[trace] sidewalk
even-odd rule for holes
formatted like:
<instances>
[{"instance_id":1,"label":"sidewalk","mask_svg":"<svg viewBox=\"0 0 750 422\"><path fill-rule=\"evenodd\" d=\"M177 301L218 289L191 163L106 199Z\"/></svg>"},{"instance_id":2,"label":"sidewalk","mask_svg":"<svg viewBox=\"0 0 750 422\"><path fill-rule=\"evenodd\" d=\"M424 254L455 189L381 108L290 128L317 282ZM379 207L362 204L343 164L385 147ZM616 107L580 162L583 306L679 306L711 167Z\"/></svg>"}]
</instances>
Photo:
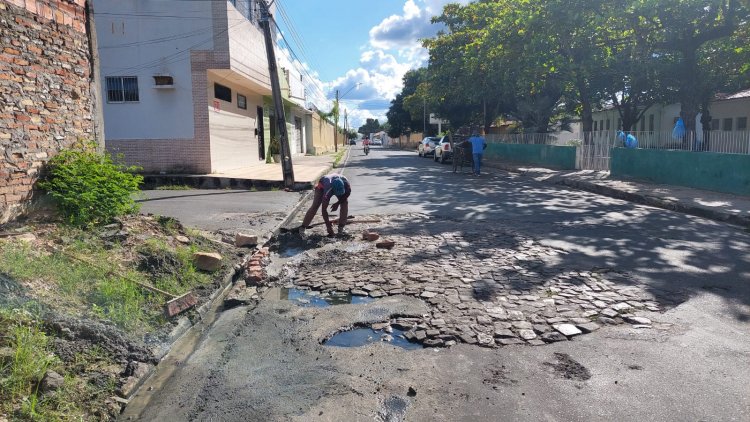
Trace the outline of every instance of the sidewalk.
<instances>
[{"instance_id":1,"label":"sidewalk","mask_svg":"<svg viewBox=\"0 0 750 422\"><path fill-rule=\"evenodd\" d=\"M618 180L609 178L609 172L597 171L561 171L507 162L491 162L487 160L486 166L516 173L520 173L535 180L558 184L632 202L675 211L750 228L750 197L696 189L678 186L662 185L633 180Z\"/></svg>"},{"instance_id":2,"label":"sidewalk","mask_svg":"<svg viewBox=\"0 0 750 422\"><path fill-rule=\"evenodd\" d=\"M185 185L203 188L242 188L249 189L253 187L260 188L283 187L283 177L281 164L261 164L252 167L240 168L225 172L199 175L144 175L144 185L149 189L163 185ZM292 157L295 185L295 189L310 189L320 177L332 167L334 159L334 153L316 156L308 155Z\"/></svg>"}]
</instances>

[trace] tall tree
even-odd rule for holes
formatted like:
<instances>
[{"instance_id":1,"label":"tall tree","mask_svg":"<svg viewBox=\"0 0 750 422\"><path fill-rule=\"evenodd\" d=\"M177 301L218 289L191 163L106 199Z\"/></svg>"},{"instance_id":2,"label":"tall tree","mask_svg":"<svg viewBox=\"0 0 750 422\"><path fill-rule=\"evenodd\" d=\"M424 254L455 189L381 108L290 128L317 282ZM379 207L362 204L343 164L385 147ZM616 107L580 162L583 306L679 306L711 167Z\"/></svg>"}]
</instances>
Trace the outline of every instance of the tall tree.
<instances>
[{"instance_id":1,"label":"tall tree","mask_svg":"<svg viewBox=\"0 0 750 422\"><path fill-rule=\"evenodd\" d=\"M380 132L383 128L377 119L371 118L367 118L365 123L357 131L365 136L369 136L371 132L372 133Z\"/></svg>"}]
</instances>

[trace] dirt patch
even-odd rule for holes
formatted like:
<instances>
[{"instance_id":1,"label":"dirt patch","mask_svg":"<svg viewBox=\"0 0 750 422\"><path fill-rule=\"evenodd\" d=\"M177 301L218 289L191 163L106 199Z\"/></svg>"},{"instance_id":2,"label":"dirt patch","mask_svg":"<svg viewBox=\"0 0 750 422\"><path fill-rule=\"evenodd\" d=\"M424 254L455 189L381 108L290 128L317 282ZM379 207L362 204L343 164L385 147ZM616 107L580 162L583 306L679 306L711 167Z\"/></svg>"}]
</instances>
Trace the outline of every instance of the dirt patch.
<instances>
[{"instance_id":1,"label":"dirt patch","mask_svg":"<svg viewBox=\"0 0 750 422\"><path fill-rule=\"evenodd\" d=\"M518 384L518 380L512 379L507 376L507 369L503 364L499 368L495 367L487 367L485 378L483 380L483 384L487 385L492 386L493 389L497 389L499 385L500 386L512 386Z\"/></svg>"},{"instance_id":2,"label":"dirt patch","mask_svg":"<svg viewBox=\"0 0 750 422\"><path fill-rule=\"evenodd\" d=\"M555 362L545 362L545 364L553 369L556 375L562 378L580 381L585 381L591 378L591 374L589 370L581 364L573 359L570 355L563 353L556 352L554 355L557 361Z\"/></svg>"}]
</instances>

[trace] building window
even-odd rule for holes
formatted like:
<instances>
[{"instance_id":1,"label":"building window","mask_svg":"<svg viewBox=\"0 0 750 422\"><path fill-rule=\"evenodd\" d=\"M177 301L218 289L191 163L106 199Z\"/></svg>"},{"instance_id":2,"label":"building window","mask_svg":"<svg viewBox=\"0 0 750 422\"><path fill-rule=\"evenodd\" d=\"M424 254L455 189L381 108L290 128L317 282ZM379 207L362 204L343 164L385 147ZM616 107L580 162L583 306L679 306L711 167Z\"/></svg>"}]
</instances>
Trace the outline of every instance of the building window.
<instances>
[{"instance_id":1,"label":"building window","mask_svg":"<svg viewBox=\"0 0 750 422\"><path fill-rule=\"evenodd\" d=\"M107 103L117 103L138 102L139 100L138 82L137 77L106 77L107 99Z\"/></svg>"},{"instance_id":2,"label":"building window","mask_svg":"<svg viewBox=\"0 0 750 422\"><path fill-rule=\"evenodd\" d=\"M650 114L649 117L649 131L653 132L655 129L655 118L654 114Z\"/></svg>"},{"instance_id":3,"label":"building window","mask_svg":"<svg viewBox=\"0 0 750 422\"><path fill-rule=\"evenodd\" d=\"M598 121L594 121L593 124L593 130L596 131L598 130Z\"/></svg>"},{"instance_id":4,"label":"building window","mask_svg":"<svg viewBox=\"0 0 750 422\"><path fill-rule=\"evenodd\" d=\"M711 125L711 130L717 131L720 130L720 120L718 119L713 119Z\"/></svg>"},{"instance_id":5,"label":"building window","mask_svg":"<svg viewBox=\"0 0 750 422\"><path fill-rule=\"evenodd\" d=\"M743 131L747 130L747 117L741 117L737 118L737 125L736 129L739 131Z\"/></svg>"},{"instance_id":6,"label":"building window","mask_svg":"<svg viewBox=\"0 0 750 422\"><path fill-rule=\"evenodd\" d=\"M620 118L618 118L617 129L620 130L623 128L622 121L622 119Z\"/></svg>"},{"instance_id":7,"label":"building window","mask_svg":"<svg viewBox=\"0 0 750 422\"><path fill-rule=\"evenodd\" d=\"M604 121L602 118L599 122L599 130L602 131L604 130Z\"/></svg>"},{"instance_id":8,"label":"building window","mask_svg":"<svg viewBox=\"0 0 750 422\"><path fill-rule=\"evenodd\" d=\"M237 105L239 109L247 110L247 101L246 96L242 95L238 93L237 96Z\"/></svg>"},{"instance_id":9,"label":"building window","mask_svg":"<svg viewBox=\"0 0 750 422\"><path fill-rule=\"evenodd\" d=\"M606 122L606 130L610 130L610 119L607 119Z\"/></svg>"},{"instance_id":10,"label":"building window","mask_svg":"<svg viewBox=\"0 0 750 422\"><path fill-rule=\"evenodd\" d=\"M731 118L725 118L723 121L722 127L723 131L732 131L733 121L733 119Z\"/></svg>"},{"instance_id":11,"label":"building window","mask_svg":"<svg viewBox=\"0 0 750 422\"><path fill-rule=\"evenodd\" d=\"M221 100L231 103L232 101L232 93L231 89L225 86L221 85L217 83L214 83L214 97Z\"/></svg>"}]
</instances>

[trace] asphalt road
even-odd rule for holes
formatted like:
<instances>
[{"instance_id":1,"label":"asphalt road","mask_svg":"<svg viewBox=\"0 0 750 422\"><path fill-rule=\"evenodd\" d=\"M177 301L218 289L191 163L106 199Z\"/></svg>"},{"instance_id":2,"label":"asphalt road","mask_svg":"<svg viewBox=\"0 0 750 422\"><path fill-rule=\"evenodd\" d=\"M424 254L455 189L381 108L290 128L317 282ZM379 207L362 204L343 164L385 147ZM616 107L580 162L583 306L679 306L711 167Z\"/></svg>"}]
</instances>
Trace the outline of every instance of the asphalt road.
<instances>
[{"instance_id":1,"label":"asphalt road","mask_svg":"<svg viewBox=\"0 0 750 422\"><path fill-rule=\"evenodd\" d=\"M262 191L228 190L156 190L144 191L142 197L138 199L142 213L148 213L176 218L187 226L207 231L232 233L241 232L251 232L261 235L271 229L287 216L300 199L301 193L278 191Z\"/></svg>"},{"instance_id":2,"label":"asphalt road","mask_svg":"<svg viewBox=\"0 0 750 422\"><path fill-rule=\"evenodd\" d=\"M349 211L355 215L424 213L435 218L465 219L481 225L502 222L544 243L569 252L547 266L563 268L614 268L622 270L674 305L655 317L666 329L636 329L628 325L607 327L569 341L534 347L521 345L490 349L463 344L449 348L405 351L381 342L362 348L331 348L320 345L320 340L338 328L388 314L410 315L424 312L424 303L410 299L386 298L367 305L345 305L322 309L301 308L284 301L264 300L255 308L237 308L223 313L205 335L195 352L179 366L171 380L139 395L123 416L144 420L269 420L392 421L601 420L635 421L650 420L750 420L750 235L737 227L546 184L490 169L478 179L409 153L373 148L369 157L354 149L345 172L354 187ZM564 355L588 369L591 379L566 378L555 371Z\"/></svg>"}]
</instances>

